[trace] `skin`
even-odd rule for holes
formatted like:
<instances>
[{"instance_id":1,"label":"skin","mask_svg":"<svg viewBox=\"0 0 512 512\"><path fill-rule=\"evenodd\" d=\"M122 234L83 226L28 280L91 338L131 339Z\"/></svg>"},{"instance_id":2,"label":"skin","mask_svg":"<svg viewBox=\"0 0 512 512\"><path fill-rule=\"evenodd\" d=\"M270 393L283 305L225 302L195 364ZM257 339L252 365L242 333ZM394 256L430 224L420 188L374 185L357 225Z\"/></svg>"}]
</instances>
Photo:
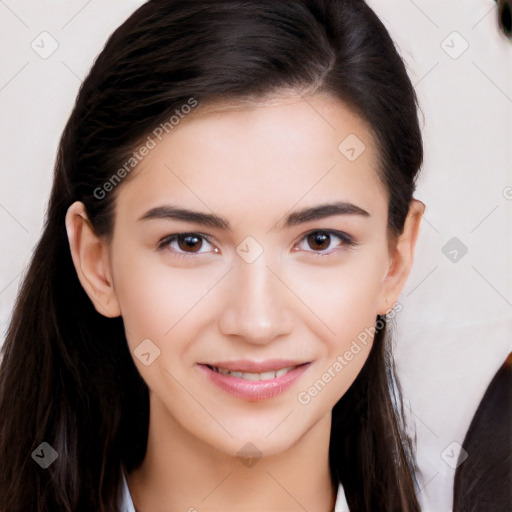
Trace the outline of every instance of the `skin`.
<instances>
[{"instance_id":1,"label":"skin","mask_svg":"<svg viewBox=\"0 0 512 512\"><path fill-rule=\"evenodd\" d=\"M331 409L359 374L371 348L371 339L306 405L298 400L351 345L359 333L374 325L377 314L386 314L398 299L410 271L424 204L413 199L402 236L390 240L387 227L388 194L377 174L377 150L367 125L340 101L318 93L304 97L292 93L253 105L219 104L183 120L138 166L136 172L117 189L115 223L111 244L95 236L81 202L69 207L66 222L73 260L82 284L100 314L111 317L123 315L131 355L150 390L150 423L147 454L141 467L126 476L136 509L147 511L258 511L333 510L337 489L331 487L328 460ZM218 389L200 372L196 363L241 360L264 361L273 357L312 363L292 387L274 398L260 401L245 400ZM170 204L220 216L230 223L230 230L174 219L138 220L151 208ZM284 218L292 212L336 201L352 203L370 215L341 214L286 227ZM356 135L367 147L355 161L349 161L337 148L350 133ZM201 238L191 249L175 240L161 250L156 249L163 237L179 233L208 234L210 242ZM133 352L147 338L160 350L160 355L146 367ZM320 246L306 234L329 229L347 233L356 244L352 246L333 236ZM249 264L235 249L250 235L264 252ZM257 451L254 465L241 457L249 444Z\"/></svg>"}]
</instances>

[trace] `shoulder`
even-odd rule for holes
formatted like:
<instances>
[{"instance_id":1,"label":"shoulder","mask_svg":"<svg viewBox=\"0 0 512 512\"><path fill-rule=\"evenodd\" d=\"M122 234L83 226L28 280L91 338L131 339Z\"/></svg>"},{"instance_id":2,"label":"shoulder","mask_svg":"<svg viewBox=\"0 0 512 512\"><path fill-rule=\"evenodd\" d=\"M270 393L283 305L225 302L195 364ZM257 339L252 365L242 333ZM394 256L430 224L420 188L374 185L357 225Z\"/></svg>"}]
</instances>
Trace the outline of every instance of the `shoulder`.
<instances>
[{"instance_id":1,"label":"shoulder","mask_svg":"<svg viewBox=\"0 0 512 512\"><path fill-rule=\"evenodd\" d=\"M493 512L509 512L512 508L512 352L499 369L490 383L474 415L462 445L466 459L458 467L455 474L454 489L454 512L463 511L472 512L486 509L485 504L493 503Z\"/></svg>"}]
</instances>

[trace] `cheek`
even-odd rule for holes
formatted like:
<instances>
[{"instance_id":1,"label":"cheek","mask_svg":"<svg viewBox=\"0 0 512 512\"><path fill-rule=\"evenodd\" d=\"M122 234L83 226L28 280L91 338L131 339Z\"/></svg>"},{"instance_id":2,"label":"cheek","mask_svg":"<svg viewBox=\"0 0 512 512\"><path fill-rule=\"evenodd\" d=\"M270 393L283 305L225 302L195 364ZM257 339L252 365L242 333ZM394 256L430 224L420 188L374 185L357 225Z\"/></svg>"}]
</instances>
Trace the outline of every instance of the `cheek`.
<instances>
[{"instance_id":1,"label":"cheek","mask_svg":"<svg viewBox=\"0 0 512 512\"><path fill-rule=\"evenodd\" d=\"M333 268L309 269L309 277L301 276L302 287L297 280L298 293L315 314L307 317L311 318L308 327L321 342L318 346L319 350L318 355L321 363L297 397L299 404L312 406L318 414L330 410L355 380L370 353L374 337L378 303L387 266L387 253L383 250L360 251L360 254L353 254L346 264Z\"/></svg>"},{"instance_id":2,"label":"cheek","mask_svg":"<svg viewBox=\"0 0 512 512\"><path fill-rule=\"evenodd\" d=\"M215 279L211 272L206 275L206 270L200 269L187 270L179 269L173 269L163 263L159 256L153 254L149 255L132 251L129 258L118 259L115 265L113 274L115 287L129 343L132 349L145 338L154 339L157 344L162 343L171 336L173 329L186 317L208 292Z\"/></svg>"},{"instance_id":3,"label":"cheek","mask_svg":"<svg viewBox=\"0 0 512 512\"><path fill-rule=\"evenodd\" d=\"M330 344L342 344L358 334L361 330L374 324L382 288L382 283L385 275L387 259L384 252L373 254L369 251L354 253L342 264L330 267L316 267L304 268L299 271L295 269L295 276L290 276L297 294L306 306L313 312L322 335L330 340Z\"/></svg>"}]
</instances>

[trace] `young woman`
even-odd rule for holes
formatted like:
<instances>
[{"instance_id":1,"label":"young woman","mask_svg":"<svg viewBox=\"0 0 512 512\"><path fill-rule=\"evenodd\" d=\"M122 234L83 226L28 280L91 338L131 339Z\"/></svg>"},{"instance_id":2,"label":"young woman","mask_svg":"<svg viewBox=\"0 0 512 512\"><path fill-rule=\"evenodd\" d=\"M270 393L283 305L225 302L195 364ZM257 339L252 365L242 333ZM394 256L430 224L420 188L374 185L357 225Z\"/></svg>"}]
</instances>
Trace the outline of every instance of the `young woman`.
<instances>
[{"instance_id":1,"label":"young woman","mask_svg":"<svg viewBox=\"0 0 512 512\"><path fill-rule=\"evenodd\" d=\"M363 0L224 1L153 0L143 5L111 36L83 84L61 140L45 227L21 288L4 347L0 375L0 511L281 511L418 511L411 444L405 432L399 385L395 378L386 323L400 308L398 298L410 271L424 205L412 197L423 154L416 97L402 61L385 27Z\"/></svg>"}]
</instances>

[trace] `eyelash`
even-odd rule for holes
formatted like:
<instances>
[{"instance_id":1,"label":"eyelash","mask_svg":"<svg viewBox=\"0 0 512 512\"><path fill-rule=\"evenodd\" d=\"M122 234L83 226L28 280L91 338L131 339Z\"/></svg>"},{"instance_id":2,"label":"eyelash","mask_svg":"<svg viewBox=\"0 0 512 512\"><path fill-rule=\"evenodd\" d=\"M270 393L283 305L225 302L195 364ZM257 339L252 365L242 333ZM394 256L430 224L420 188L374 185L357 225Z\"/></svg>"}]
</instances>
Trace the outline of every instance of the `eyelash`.
<instances>
[{"instance_id":1,"label":"eyelash","mask_svg":"<svg viewBox=\"0 0 512 512\"><path fill-rule=\"evenodd\" d=\"M299 241L299 244L312 234L320 233L336 237L342 242L339 246L353 247L357 245L355 241L348 234L336 230L326 229L318 229L307 232ZM178 237L187 235L206 240L208 243L212 244L211 238L207 235L196 232L184 232L182 233L176 233L165 237L160 240L157 247L159 251L167 249L172 242L177 240ZM203 253L189 253L172 250L176 258L190 258ZM325 257L333 252L324 252L309 250L311 251L306 251L318 257Z\"/></svg>"}]
</instances>

